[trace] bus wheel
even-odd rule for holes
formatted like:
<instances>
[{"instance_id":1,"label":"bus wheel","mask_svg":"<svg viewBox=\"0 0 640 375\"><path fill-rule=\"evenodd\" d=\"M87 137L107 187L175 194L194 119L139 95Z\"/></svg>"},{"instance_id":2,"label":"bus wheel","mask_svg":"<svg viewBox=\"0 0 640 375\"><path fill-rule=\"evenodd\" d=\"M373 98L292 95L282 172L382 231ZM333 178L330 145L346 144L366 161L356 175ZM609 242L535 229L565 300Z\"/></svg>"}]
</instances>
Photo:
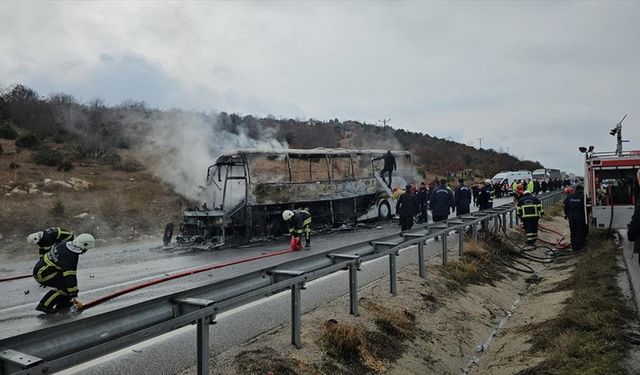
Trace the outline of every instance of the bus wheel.
<instances>
[{"instance_id":1,"label":"bus wheel","mask_svg":"<svg viewBox=\"0 0 640 375\"><path fill-rule=\"evenodd\" d=\"M378 207L378 218L382 220L385 220L389 218L391 213L390 206L388 202L383 200L384 201L381 201Z\"/></svg>"}]
</instances>

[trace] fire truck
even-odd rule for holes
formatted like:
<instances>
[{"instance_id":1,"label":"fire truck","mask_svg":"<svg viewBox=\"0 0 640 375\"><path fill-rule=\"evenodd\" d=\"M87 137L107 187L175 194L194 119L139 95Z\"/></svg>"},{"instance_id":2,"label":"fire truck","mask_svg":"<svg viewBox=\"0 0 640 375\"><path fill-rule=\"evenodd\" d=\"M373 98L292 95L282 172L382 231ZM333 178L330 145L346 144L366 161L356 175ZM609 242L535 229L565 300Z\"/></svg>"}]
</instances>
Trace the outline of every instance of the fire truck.
<instances>
[{"instance_id":1,"label":"fire truck","mask_svg":"<svg viewBox=\"0 0 640 375\"><path fill-rule=\"evenodd\" d=\"M585 191L588 204L591 210L591 224L597 228L626 229L628 224L631 220L638 195L638 185L636 175L640 165L640 150L622 152L621 125L621 120L616 127L611 130L610 135L618 135L618 145L615 152L593 152L593 145L587 149L581 146L580 151L585 153Z\"/></svg>"}]
</instances>

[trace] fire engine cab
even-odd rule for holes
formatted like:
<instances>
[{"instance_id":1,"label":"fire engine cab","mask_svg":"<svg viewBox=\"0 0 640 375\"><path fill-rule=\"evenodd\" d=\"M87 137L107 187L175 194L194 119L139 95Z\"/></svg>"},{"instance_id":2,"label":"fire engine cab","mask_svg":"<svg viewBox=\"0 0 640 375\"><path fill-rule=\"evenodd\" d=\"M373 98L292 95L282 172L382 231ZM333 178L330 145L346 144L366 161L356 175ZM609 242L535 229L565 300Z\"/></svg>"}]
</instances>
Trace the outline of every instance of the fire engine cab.
<instances>
[{"instance_id":1,"label":"fire engine cab","mask_svg":"<svg viewBox=\"0 0 640 375\"><path fill-rule=\"evenodd\" d=\"M640 150L623 152L621 150L614 152L587 152L585 160L585 191L587 199L590 203L592 216L592 223L597 228L626 229L628 224L631 220L636 202L638 189L636 174L640 166Z\"/></svg>"}]
</instances>

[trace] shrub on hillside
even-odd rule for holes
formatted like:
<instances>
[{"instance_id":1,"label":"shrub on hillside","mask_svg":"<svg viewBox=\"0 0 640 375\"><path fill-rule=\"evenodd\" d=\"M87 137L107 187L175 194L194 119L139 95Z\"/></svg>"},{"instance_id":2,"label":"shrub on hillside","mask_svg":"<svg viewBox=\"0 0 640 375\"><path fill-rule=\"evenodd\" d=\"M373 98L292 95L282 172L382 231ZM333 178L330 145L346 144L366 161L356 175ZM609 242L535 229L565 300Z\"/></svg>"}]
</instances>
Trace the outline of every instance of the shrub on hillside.
<instances>
[{"instance_id":1,"label":"shrub on hillside","mask_svg":"<svg viewBox=\"0 0 640 375\"><path fill-rule=\"evenodd\" d=\"M32 149L38 146L40 143L39 139L34 135L30 133L27 133L17 138L16 142L15 140L15 145L20 148Z\"/></svg>"},{"instance_id":2,"label":"shrub on hillside","mask_svg":"<svg viewBox=\"0 0 640 375\"><path fill-rule=\"evenodd\" d=\"M12 123L4 122L0 127L0 138L6 139L13 140L17 139L18 135L17 131L15 130L11 124Z\"/></svg>"},{"instance_id":3,"label":"shrub on hillside","mask_svg":"<svg viewBox=\"0 0 640 375\"><path fill-rule=\"evenodd\" d=\"M57 170L60 171L66 172L71 170L75 167L74 166L69 160L65 160L58 164L57 165Z\"/></svg>"},{"instance_id":4,"label":"shrub on hillside","mask_svg":"<svg viewBox=\"0 0 640 375\"><path fill-rule=\"evenodd\" d=\"M65 212L65 207L62 201L58 199L54 202L53 206L49 209L49 214L54 217L59 218L64 216Z\"/></svg>"},{"instance_id":5,"label":"shrub on hillside","mask_svg":"<svg viewBox=\"0 0 640 375\"><path fill-rule=\"evenodd\" d=\"M141 163L134 159L124 159L113 163L112 166L114 170L128 172L137 172L143 170L144 168Z\"/></svg>"},{"instance_id":6,"label":"shrub on hillside","mask_svg":"<svg viewBox=\"0 0 640 375\"><path fill-rule=\"evenodd\" d=\"M33 154L33 158L35 163L41 165L52 166L56 166L62 163L64 158L61 152L57 150L55 150L48 146L42 146Z\"/></svg>"}]
</instances>

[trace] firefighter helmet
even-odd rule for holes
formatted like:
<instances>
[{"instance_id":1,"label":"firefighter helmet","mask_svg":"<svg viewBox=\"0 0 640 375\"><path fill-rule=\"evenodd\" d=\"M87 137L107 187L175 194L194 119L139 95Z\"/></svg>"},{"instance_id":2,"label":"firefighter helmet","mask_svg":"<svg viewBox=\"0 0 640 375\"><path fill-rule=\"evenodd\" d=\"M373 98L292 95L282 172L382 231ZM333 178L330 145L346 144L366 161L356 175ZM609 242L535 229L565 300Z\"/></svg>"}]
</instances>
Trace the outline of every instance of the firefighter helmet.
<instances>
[{"instance_id":1,"label":"firefighter helmet","mask_svg":"<svg viewBox=\"0 0 640 375\"><path fill-rule=\"evenodd\" d=\"M490 179L486 179L484 182L485 185L491 185L491 181Z\"/></svg>"},{"instance_id":2,"label":"firefighter helmet","mask_svg":"<svg viewBox=\"0 0 640 375\"><path fill-rule=\"evenodd\" d=\"M95 239L93 235L86 233L84 233L77 236L73 241L73 245L85 251L91 248L95 247L96 240Z\"/></svg>"},{"instance_id":3,"label":"firefighter helmet","mask_svg":"<svg viewBox=\"0 0 640 375\"><path fill-rule=\"evenodd\" d=\"M43 231L39 231L31 234L27 237L27 242L30 244L36 245L42 238L43 236Z\"/></svg>"},{"instance_id":4,"label":"firefighter helmet","mask_svg":"<svg viewBox=\"0 0 640 375\"><path fill-rule=\"evenodd\" d=\"M283 210L282 217L284 221L286 221L290 220L294 215L293 211L289 210L285 210L284 212Z\"/></svg>"},{"instance_id":5,"label":"firefighter helmet","mask_svg":"<svg viewBox=\"0 0 640 375\"><path fill-rule=\"evenodd\" d=\"M524 190L523 195L531 194L532 193L528 190Z\"/></svg>"}]
</instances>

